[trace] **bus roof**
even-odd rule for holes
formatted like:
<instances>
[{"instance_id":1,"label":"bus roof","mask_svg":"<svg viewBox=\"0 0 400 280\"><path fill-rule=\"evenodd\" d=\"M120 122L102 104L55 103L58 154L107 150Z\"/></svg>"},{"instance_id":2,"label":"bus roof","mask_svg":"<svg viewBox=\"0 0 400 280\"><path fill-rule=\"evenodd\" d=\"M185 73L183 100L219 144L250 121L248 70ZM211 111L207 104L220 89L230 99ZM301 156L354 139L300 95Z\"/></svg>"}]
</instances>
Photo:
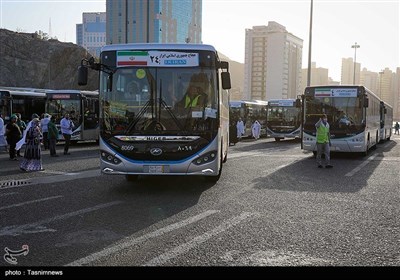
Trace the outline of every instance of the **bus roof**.
<instances>
[{"instance_id":1,"label":"bus roof","mask_svg":"<svg viewBox=\"0 0 400 280\"><path fill-rule=\"evenodd\" d=\"M102 48L102 52L107 51L130 50L196 50L210 51L217 52L213 46L205 44L173 44L169 43L165 44L161 43L130 43L128 44L119 44L107 45Z\"/></svg>"},{"instance_id":2,"label":"bus roof","mask_svg":"<svg viewBox=\"0 0 400 280\"><path fill-rule=\"evenodd\" d=\"M66 89L62 89L64 90L45 90L46 94L73 94L90 95L98 95L99 93L98 91L94 91L80 90Z\"/></svg>"},{"instance_id":3,"label":"bus roof","mask_svg":"<svg viewBox=\"0 0 400 280\"><path fill-rule=\"evenodd\" d=\"M0 92L2 93L6 93L8 94L12 97L13 96L23 96L40 97L46 97L45 91L41 92L22 90L11 90L0 88Z\"/></svg>"},{"instance_id":4,"label":"bus roof","mask_svg":"<svg viewBox=\"0 0 400 280\"><path fill-rule=\"evenodd\" d=\"M257 100L233 100L229 102L229 105L232 107L239 107L243 104L263 105L267 105L268 103L267 101Z\"/></svg>"}]
</instances>

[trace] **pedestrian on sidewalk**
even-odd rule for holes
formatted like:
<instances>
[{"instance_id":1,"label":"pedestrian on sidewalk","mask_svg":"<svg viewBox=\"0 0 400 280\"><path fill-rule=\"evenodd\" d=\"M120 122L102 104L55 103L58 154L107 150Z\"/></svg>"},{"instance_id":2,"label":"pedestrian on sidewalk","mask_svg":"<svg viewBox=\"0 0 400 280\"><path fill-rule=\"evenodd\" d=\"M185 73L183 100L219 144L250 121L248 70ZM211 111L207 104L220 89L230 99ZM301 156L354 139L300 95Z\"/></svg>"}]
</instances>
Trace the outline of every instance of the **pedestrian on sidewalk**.
<instances>
[{"instance_id":1,"label":"pedestrian on sidewalk","mask_svg":"<svg viewBox=\"0 0 400 280\"><path fill-rule=\"evenodd\" d=\"M49 121L47 125L48 127L48 140L49 144L50 156L54 157L58 157L58 155L56 153L56 144L58 139L59 133L59 132L56 126L53 121L55 117L51 116L49 117Z\"/></svg>"},{"instance_id":2,"label":"pedestrian on sidewalk","mask_svg":"<svg viewBox=\"0 0 400 280\"><path fill-rule=\"evenodd\" d=\"M70 155L69 151L68 153L71 138L72 132L73 134L73 129L75 126L71 119L70 120L70 115L67 113L66 113L60 123L61 128L61 132L63 136L65 141L64 150L64 155Z\"/></svg>"},{"instance_id":3,"label":"pedestrian on sidewalk","mask_svg":"<svg viewBox=\"0 0 400 280\"><path fill-rule=\"evenodd\" d=\"M44 170L42 166L41 153L40 141L42 134L40 128L40 121L38 118L34 118L31 122L31 126L28 130L26 134L26 145L25 149L24 158L20 165L20 169L24 171L40 171Z\"/></svg>"}]
</instances>

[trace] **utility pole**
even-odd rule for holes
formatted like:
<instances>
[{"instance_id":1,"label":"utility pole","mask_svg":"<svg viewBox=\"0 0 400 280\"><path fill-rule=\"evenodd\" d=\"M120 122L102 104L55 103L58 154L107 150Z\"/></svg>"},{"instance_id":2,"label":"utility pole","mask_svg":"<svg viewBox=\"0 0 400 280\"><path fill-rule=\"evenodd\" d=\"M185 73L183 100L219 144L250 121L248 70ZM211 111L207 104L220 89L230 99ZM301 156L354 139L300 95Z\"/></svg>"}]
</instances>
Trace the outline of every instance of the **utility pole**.
<instances>
[{"instance_id":1,"label":"utility pole","mask_svg":"<svg viewBox=\"0 0 400 280\"><path fill-rule=\"evenodd\" d=\"M311 78L311 59L312 41L312 30L313 12L313 0L311 0L310 17L309 35L309 44L308 61L307 78L307 86L310 86Z\"/></svg>"},{"instance_id":2,"label":"utility pole","mask_svg":"<svg viewBox=\"0 0 400 280\"><path fill-rule=\"evenodd\" d=\"M356 64L356 52L357 48L360 48L360 44L359 46L356 41L355 44L350 47L355 49L354 58L354 69L353 73L354 71L353 76L353 85L355 85L355 80Z\"/></svg>"}]
</instances>

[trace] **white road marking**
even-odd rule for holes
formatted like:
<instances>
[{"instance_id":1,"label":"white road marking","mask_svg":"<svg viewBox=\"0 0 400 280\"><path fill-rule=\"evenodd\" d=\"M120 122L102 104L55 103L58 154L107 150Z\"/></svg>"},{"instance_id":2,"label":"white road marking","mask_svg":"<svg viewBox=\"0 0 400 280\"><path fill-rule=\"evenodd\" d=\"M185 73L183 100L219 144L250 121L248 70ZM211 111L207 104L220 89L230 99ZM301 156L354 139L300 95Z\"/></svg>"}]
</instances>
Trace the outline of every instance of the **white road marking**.
<instances>
[{"instance_id":1,"label":"white road marking","mask_svg":"<svg viewBox=\"0 0 400 280\"><path fill-rule=\"evenodd\" d=\"M0 194L0 197L11 195L18 194L18 192L9 192L11 193L6 193Z\"/></svg>"},{"instance_id":2,"label":"white road marking","mask_svg":"<svg viewBox=\"0 0 400 280\"><path fill-rule=\"evenodd\" d=\"M145 264L145 266L158 266L163 264L169 260L187 252L200 244L205 242L214 236L223 232L252 216L255 216L255 213L245 212L238 216L234 217L215 228L201 235L196 237L190 241L176 247L169 251L154 258Z\"/></svg>"},{"instance_id":3,"label":"white road marking","mask_svg":"<svg viewBox=\"0 0 400 280\"><path fill-rule=\"evenodd\" d=\"M66 265L67 266L80 266L94 262L102 258L118 252L126 248L128 248L151 239L180 228L196 222L207 217L211 215L220 212L215 210L208 210L197 215L184 220L180 221L144 235L139 237L127 237L125 241L121 244L117 244L113 246L92 254L86 257L77 260Z\"/></svg>"},{"instance_id":4,"label":"white road marking","mask_svg":"<svg viewBox=\"0 0 400 280\"><path fill-rule=\"evenodd\" d=\"M53 222L65 219L79 215L87 213L118 204L123 203L120 201L115 201L107 203L98 205L92 207L83 209L65 214L53 217L36 222L28 224L20 225L13 225L0 228L0 236L16 236L21 234L30 233L34 233L46 231L56 231L54 230L45 228L43 225Z\"/></svg>"},{"instance_id":5,"label":"white road marking","mask_svg":"<svg viewBox=\"0 0 400 280\"><path fill-rule=\"evenodd\" d=\"M346 174L345 175L345 176L350 177L352 176L359 171L369 163L373 160L374 160L377 155L374 155L372 156L367 159L362 163L351 171Z\"/></svg>"},{"instance_id":6,"label":"white road marking","mask_svg":"<svg viewBox=\"0 0 400 280\"><path fill-rule=\"evenodd\" d=\"M22 206L33 203L35 203L49 200L64 197L62 196L54 196L52 197L48 197L40 199L28 201L20 203L7 206L1 207L0 206L0 210L8 209L10 208Z\"/></svg>"}]
</instances>

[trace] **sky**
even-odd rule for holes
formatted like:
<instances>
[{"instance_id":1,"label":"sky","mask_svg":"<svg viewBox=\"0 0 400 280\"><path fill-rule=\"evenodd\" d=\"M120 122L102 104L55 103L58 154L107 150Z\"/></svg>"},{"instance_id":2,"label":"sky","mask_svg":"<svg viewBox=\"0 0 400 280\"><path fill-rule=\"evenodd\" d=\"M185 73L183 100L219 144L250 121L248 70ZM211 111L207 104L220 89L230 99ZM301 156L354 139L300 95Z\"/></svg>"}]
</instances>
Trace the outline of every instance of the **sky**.
<instances>
[{"instance_id":1,"label":"sky","mask_svg":"<svg viewBox=\"0 0 400 280\"><path fill-rule=\"evenodd\" d=\"M317 66L329 69L329 76L340 82L340 71L342 58L354 58L355 49L350 47L356 43L361 47L357 49L356 60L362 67L375 72L383 71L386 67L394 71L400 66L400 0L313 0L312 50L311 59ZM286 27L287 31L303 40L303 52L302 67L307 68L308 62L310 15L310 0L203 0L202 16L202 39L203 43L214 45L218 51L236 61L243 63L245 51L245 30L250 29L254 26L267 25L269 21L274 21ZM82 12L106 12L105 0L0 0L0 27L14 31L33 32L41 30L49 34L49 26L51 21L51 35L64 42L76 42L75 31L77 23L82 23Z\"/></svg>"}]
</instances>

